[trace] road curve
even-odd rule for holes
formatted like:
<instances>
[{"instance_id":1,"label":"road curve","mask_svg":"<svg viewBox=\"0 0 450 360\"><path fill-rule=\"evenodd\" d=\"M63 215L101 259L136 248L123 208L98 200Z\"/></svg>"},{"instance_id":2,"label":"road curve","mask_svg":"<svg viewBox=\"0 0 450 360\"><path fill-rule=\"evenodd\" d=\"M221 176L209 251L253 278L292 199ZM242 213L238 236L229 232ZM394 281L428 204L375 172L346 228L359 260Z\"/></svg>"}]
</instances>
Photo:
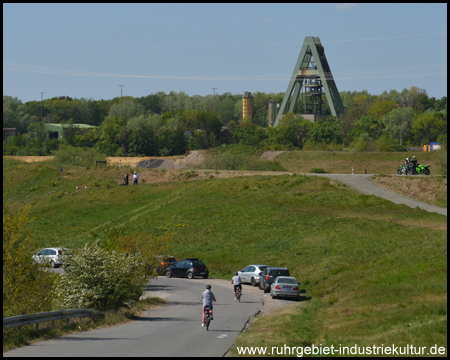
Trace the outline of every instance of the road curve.
<instances>
[{"instance_id":1,"label":"road curve","mask_svg":"<svg viewBox=\"0 0 450 360\"><path fill-rule=\"evenodd\" d=\"M375 195L393 202L397 204L403 204L413 208L419 207L421 209L431 212L435 212L447 216L447 209L422 202L406 196L393 192L378 185L371 180L372 174L305 174L309 176L323 176L338 181L363 194L370 195Z\"/></svg>"},{"instance_id":2,"label":"road curve","mask_svg":"<svg viewBox=\"0 0 450 360\"><path fill-rule=\"evenodd\" d=\"M153 281L149 291L150 295L165 298L169 303L143 313L139 320L132 321L125 324L67 335L54 339L42 341L3 353L4 357L32 356L37 357L165 357L211 357L224 356L245 326L248 320L258 312L264 295L262 291L243 291L243 296L240 303L234 300L232 282L216 279L181 279L160 277ZM211 285L218 302L214 305L214 318L208 331L201 326L201 295L207 283Z\"/></svg>"}]
</instances>

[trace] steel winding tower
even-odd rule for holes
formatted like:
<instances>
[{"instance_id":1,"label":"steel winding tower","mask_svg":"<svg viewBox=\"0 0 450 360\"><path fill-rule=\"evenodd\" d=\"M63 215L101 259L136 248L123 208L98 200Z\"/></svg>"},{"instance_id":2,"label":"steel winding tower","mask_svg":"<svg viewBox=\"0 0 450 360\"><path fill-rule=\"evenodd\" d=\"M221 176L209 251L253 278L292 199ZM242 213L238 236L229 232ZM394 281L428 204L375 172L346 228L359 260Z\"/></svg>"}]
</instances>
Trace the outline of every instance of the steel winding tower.
<instances>
[{"instance_id":1,"label":"steel winding tower","mask_svg":"<svg viewBox=\"0 0 450 360\"><path fill-rule=\"evenodd\" d=\"M304 113L318 115L322 114L322 106L323 102L322 95L325 93L332 115L336 117L340 113L344 113L344 107L334 80L322 46L318 37L305 37L305 39L283 100L273 126L276 127L280 119L284 114L289 102L289 112L294 112L297 102L303 88L302 96Z\"/></svg>"}]
</instances>

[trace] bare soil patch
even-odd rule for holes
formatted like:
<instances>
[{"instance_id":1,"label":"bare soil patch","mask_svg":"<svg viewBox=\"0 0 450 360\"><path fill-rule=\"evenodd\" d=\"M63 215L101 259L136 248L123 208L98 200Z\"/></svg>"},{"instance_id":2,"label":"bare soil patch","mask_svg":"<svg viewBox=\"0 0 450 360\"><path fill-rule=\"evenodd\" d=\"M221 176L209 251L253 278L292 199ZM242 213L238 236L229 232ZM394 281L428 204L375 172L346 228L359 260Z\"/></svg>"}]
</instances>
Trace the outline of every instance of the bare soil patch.
<instances>
[{"instance_id":1,"label":"bare soil patch","mask_svg":"<svg viewBox=\"0 0 450 360\"><path fill-rule=\"evenodd\" d=\"M174 161L185 158L182 156L174 156L172 157L107 157L106 159L110 165L120 165L118 164L125 165L134 166L139 163L143 161L147 161L152 159L161 160L167 160Z\"/></svg>"},{"instance_id":2,"label":"bare soil patch","mask_svg":"<svg viewBox=\"0 0 450 360\"><path fill-rule=\"evenodd\" d=\"M3 157L10 158L11 158L26 162L38 162L45 161L53 159L53 156L5 156Z\"/></svg>"},{"instance_id":3,"label":"bare soil patch","mask_svg":"<svg viewBox=\"0 0 450 360\"><path fill-rule=\"evenodd\" d=\"M285 151L265 151L260 157L261 160L272 160L277 156L284 152Z\"/></svg>"}]
</instances>

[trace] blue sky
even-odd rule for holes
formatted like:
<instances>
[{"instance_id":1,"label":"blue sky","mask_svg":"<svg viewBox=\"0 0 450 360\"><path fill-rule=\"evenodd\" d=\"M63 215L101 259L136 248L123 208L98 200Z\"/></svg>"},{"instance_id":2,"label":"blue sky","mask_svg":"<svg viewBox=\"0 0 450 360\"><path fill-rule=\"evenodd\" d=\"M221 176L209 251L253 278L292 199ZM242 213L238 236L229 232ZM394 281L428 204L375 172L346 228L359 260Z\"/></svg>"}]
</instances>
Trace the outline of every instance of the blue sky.
<instances>
[{"instance_id":1,"label":"blue sky","mask_svg":"<svg viewBox=\"0 0 450 360\"><path fill-rule=\"evenodd\" d=\"M16 97L23 101L40 100L42 91L44 99L64 95L76 98L111 99L120 95L121 85L125 96L141 97L161 91L166 93L183 91L189 95L204 95L225 93L241 94L245 91L271 93L285 92L306 35L319 37L339 91L367 91L374 95L394 89L398 91L415 86L426 90L429 96L440 98L447 95L447 4L325 4L287 4L283 3L243 4L115 4L3 4L3 95Z\"/></svg>"}]
</instances>

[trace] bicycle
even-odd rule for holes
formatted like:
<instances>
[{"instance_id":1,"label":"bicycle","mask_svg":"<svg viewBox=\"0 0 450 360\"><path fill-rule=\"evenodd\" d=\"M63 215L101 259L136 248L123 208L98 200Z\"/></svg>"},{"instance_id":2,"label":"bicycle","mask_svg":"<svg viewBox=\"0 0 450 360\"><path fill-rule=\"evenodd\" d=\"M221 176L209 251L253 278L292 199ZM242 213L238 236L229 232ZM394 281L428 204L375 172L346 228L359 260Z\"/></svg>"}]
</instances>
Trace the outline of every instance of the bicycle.
<instances>
[{"instance_id":1,"label":"bicycle","mask_svg":"<svg viewBox=\"0 0 450 360\"><path fill-rule=\"evenodd\" d=\"M210 306L205 306L204 310L205 314L205 319L204 326L205 326L207 331L209 330L209 326L211 321L212 310Z\"/></svg>"},{"instance_id":2,"label":"bicycle","mask_svg":"<svg viewBox=\"0 0 450 360\"><path fill-rule=\"evenodd\" d=\"M236 290L236 301L237 299L240 303L241 293L241 292L239 288L237 289Z\"/></svg>"}]
</instances>

